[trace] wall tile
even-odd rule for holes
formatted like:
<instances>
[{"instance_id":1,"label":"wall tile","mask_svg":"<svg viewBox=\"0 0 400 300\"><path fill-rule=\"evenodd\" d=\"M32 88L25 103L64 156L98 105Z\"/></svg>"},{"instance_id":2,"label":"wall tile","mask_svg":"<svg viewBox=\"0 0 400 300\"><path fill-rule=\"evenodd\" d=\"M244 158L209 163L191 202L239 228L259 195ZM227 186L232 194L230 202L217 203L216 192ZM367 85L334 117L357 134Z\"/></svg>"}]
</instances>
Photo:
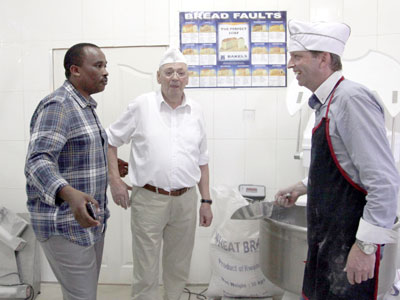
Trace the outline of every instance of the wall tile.
<instances>
[{"instance_id":1,"label":"wall tile","mask_svg":"<svg viewBox=\"0 0 400 300\"><path fill-rule=\"evenodd\" d=\"M111 39L113 36L113 24L114 22L112 12L114 8L115 1L99 0L86 0L82 2L82 34L84 40L100 40Z\"/></svg>"},{"instance_id":2,"label":"wall tile","mask_svg":"<svg viewBox=\"0 0 400 300\"><path fill-rule=\"evenodd\" d=\"M399 16L400 6L400 1L396 0L387 0L383 1L378 1L378 35L391 34L400 34L400 20Z\"/></svg>"},{"instance_id":3,"label":"wall tile","mask_svg":"<svg viewBox=\"0 0 400 300\"><path fill-rule=\"evenodd\" d=\"M113 31L113 35L114 39L123 44L128 45L135 45L144 44L145 36L145 1L122 1L120 0L113 3L114 7L112 18L114 23Z\"/></svg>"},{"instance_id":4,"label":"wall tile","mask_svg":"<svg viewBox=\"0 0 400 300\"><path fill-rule=\"evenodd\" d=\"M0 141L24 141L24 126L23 105L23 92L0 92L1 105L0 114L0 128L4 128L0 132Z\"/></svg>"},{"instance_id":5,"label":"wall tile","mask_svg":"<svg viewBox=\"0 0 400 300\"><path fill-rule=\"evenodd\" d=\"M310 21L328 21L343 22L343 0L310 0Z\"/></svg>"},{"instance_id":6,"label":"wall tile","mask_svg":"<svg viewBox=\"0 0 400 300\"><path fill-rule=\"evenodd\" d=\"M278 10L282 10L287 11L287 18L288 20L292 19L296 19L300 20L305 21L309 20L310 10L310 6L309 4L310 0L299 0L295 1L291 0L279 0L278 3Z\"/></svg>"},{"instance_id":7,"label":"wall tile","mask_svg":"<svg viewBox=\"0 0 400 300\"><path fill-rule=\"evenodd\" d=\"M245 91L238 89L218 89L215 93L215 101L214 105L215 109L214 116L214 138L244 138L245 131L245 127L244 123L243 114L245 106Z\"/></svg>"},{"instance_id":8,"label":"wall tile","mask_svg":"<svg viewBox=\"0 0 400 300\"><path fill-rule=\"evenodd\" d=\"M214 159L215 153L215 148L214 143L215 145L215 140L213 139L208 139L207 142L208 149L209 155L209 164L208 162L209 168L209 183L210 189L215 185L214 182L215 182L214 178L215 178L214 172L215 168L215 157Z\"/></svg>"},{"instance_id":9,"label":"wall tile","mask_svg":"<svg viewBox=\"0 0 400 300\"><path fill-rule=\"evenodd\" d=\"M218 1L214 1L214 10L217 11L243 11L247 10L247 7L248 3L242 0L216 0Z\"/></svg>"},{"instance_id":10,"label":"wall tile","mask_svg":"<svg viewBox=\"0 0 400 300\"><path fill-rule=\"evenodd\" d=\"M245 135L247 139L255 139L276 138L276 133L277 117L276 113L277 105L277 91L274 89L254 89L256 90L251 90L246 93L246 109L250 115L254 113L254 119L245 120Z\"/></svg>"},{"instance_id":11,"label":"wall tile","mask_svg":"<svg viewBox=\"0 0 400 300\"><path fill-rule=\"evenodd\" d=\"M2 196L2 200L0 206L0 207L3 206L12 211L15 213L27 213L28 211L26 206L27 198L25 187L21 188L0 188L0 193Z\"/></svg>"},{"instance_id":12,"label":"wall tile","mask_svg":"<svg viewBox=\"0 0 400 300\"><path fill-rule=\"evenodd\" d=\"M219 139L221 140L215 140L214 145L214 186L223 185L227 185L235 187L244 182L245 158L245 150L244 141L239 139L235 140Z\"/></svg>"},{"instance_id":13,"label":"wall tile","mask_svg":"<svg viewBox=\"0 0 400 300\"><path fill-rule=\"evenodd\" d=\"M51 84L52 79L48 72L43 72L43 70L52 70L52 51L51 47L49 43L35 43L31 42L25 44L23 50L23 76L24 80L23 82L24 90L41 90L48 89Z\"/></svg>"},{"instance_id":14,"label":"wall tile","mask_svg":"<svg viewBox=\"0 0 400 300\"><path fill-rule=\"evenodd\" d=\"M398 34L379 36L377 40L378 40L377 45L378 43L377 50L382 52L390 56L400 62L400 33Z\"/></svg>"},{"instance_id":15,"label":"wall tile","mask_svg":"<svg viewBox=\"0 0 400 300\"><path fill-rule=\"evenodd\" d=\"M191 266L188 280L190 283L197 284L202 284L207 283L204 278L210 278L211 274L211 265L203 262L209 261L210 257L209 250L208 252L209 246L209 242L211 237L210 234L203 236L198 233L205 231L209 232L209 228L201 227L197 227L197 230L193 252L197 254L197 255L192 256L191 262Z\"/></svg>"},{"instance_id":16,"label":"wall tile","mask_svg":"<svg viewBox=\"0 0 400 300\"><path fill-rule=\"evenodd\" d=\"M1 68L0 79L0 91L22 91L23 87L23 58L22 47L17 44L2 44L0 47L0 64Z\"/></svg>"},{"instance_id":17,"label":"wall tile","mask_svg":"<svg viewBox=\"0 0 400 300\"><path fill-rule=\"evenodd\" d=\"M170 28L168 27L170 14L166 13L169 8L169 1L147 0L145 3L145 45L168 45L169 41L168 36ZM174 18L179 18L179 14L175 14Z\"/></svg>"},{"instance_id":18,"label":"wall tile","mask_svg":"<svg viewBox=\"0 0 400 300\"><path fill-rule=\"evenodd\" d=\"M265 201L274 201L276 192L278 191L278 187L277 189L275 186L271 188L266 187L266 196Z\"/></svg>"},{"instance_id":19,"label":"wall tile","mask_svg":"<svg viewBox=\"0 0 400 300\"><path fill-rule=\"evenodd\" d=\"M247 0L245 10L248 11L271 11L278 10L280 0L267 0L261 1Z\"/></svg>"},{"instance_id":20,"label":"wall tile","mask_svg":"<svg viewBox=\"0 0 400 300\"><path fill-rule=\"evenodd\" d=\"M182 0L170 0L169 13L169 43L166 43L172 46L179 47L180 38L179 31L179 12L182 11L186 11L186 10L182 8Z\"/></svg>"},{"instance_id":21,"label":"wall tile","mask_svg":"<svg viewBox=\"0 0 400 300\"><path fill-rule=\"evenodd\" d=\"M245 179L244 183L255 184L260 184L270 188L275 186L275 182L276 158L276 144L275 140L271 139L272 140L246 140L245 145Z\"/></svg>"},{"instance_id":22,"label":"wall tile","mask_svg":"<svg viewBox=\"0 0 400 300\"><path fill-rule=\"evenodd\" d=\"M26 154L25 141L0 141L0 170L7 170L7 172L0 172L0 188L4 188L25 189L25 184L24 167Z\"/></svg>"},{"instance_id":23,"label":"wall tile","mask_svg":"<svg viewBox=\"0 0 400 300\"><path fill-rule=\"evenodd\" d=\"M350 36L349 40L347 41L345 49L343 55L343 60L357 59L365 55L371 50L377 50L378 48L378 38L375 36Z\"/></svg>"},{"instance_id":24,"label":"wall tile","mask_svg":"<svg viewBox=\"0 0 400 300\"><path fill-rule=\"evenodd\" d=\"M214 9L215 2L219 2L221 1L208 0L205 0L201 1L182 1L181 4L181 8L180 6L181 11L213 11Z\"/></svg>"},{"instance_id":25,"label":"wall tile","mask_svg":"<svg viewBox=\"0 0 400 300\"><path fill-rule=\"evenodd\" d=\"M286 187L295 183L303 179L304 178L305 168L303 168L301 160L296 160L293 158L296 151L296 140L289 139L291 140L278 140L277 143L276 154L277 152L276 161L276 172L275 170L276 178L276 186L277 190Z\"/></svg>"},{"instance_id":26,"label":"wall tile","mask_svg":"<svg viewBox=\"0 0 400 300\"><path fill-rule=\"evenodd\" d=\"M290 116L287 109L286 100L286 90L278 90L278 100L276 113L278 117L277 120L277 135L278 139L297 139L298 132L299 120L300 110L294 116Z\"/></svg>"},{"instance_id":27,"label":"wall tile","mask_svg":"<svg viewBox=\"0 0 400 300\"><path fill-rule=\"evenodd\" d=\"M356 36L367 36L374 35L377 33L378 23L377 25L378 17L378 3L377 5L378 0L354 0L352 1L343 1L343 21L348 24L351 28L351 34L350 39ZM362 13L356 14L353 12L359 11L362 6Z\"/></svg>"},{"instance_id":28,"label":"wall tile","mask_svg":"<svg viewBox=\"0 0 400 300\"><path fill-rule=\"evenodd\" d=\"M21 9L21 5L23 5L22 0L18 0L14 1L0 1L0 43L20 42L22 39L22 29L21 23L22 25L23 16L20 11Z\"/></svg>"},{"instance_id":29,"label":"wall tile","mask_svg":"<svg viewBox=\"0 0 400 300\"><path fill-rule=\"evenodd\" d=\"M47 0L42 0L40 1L25 1L21 8L21 12L24 17L22 22L23 30L23 41L29 41L69 40L82 39L82 19L81 0L70 0L67 4L61 1Z\"/></svg>"},{"instance_id":30,"label":"wall tile","mask_svg":"<svg viewBox=\"0 0 400 300\"><path fill-rule=\"evenodd\" d=\"M209 89L186 89L185 92L186 95L194 100L202 106L203 111L206 125L207 133L207 138L214 138L214 91Z\"/></svg>"}]
</instances>

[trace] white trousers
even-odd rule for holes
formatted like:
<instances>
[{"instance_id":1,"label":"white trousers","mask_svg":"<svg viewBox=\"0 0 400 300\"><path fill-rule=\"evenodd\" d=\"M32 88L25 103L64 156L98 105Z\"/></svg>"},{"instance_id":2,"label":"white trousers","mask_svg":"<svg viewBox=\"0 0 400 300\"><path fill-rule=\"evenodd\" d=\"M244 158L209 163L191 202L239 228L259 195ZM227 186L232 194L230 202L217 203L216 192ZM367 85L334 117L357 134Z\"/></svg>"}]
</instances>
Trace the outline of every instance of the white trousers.
<instances>
[{"instance_id":1,"label":"white trousers","mask_svg":"<svg viewBox=\"0 0 400 300\"><path fill-rule=\"evenodd\" d=\"M133 270L132 300L155 300L160 299L158 288L159 282L159 260L162 242L163 246L162 260L164 291L164 300L179 300L185 286L189 273L191 258L194 242L197 214L197 195L196 188L191 189L182 195L177 197L161 195L142 188L133 187L131 198L131 224L132 236Z\"/></svg>"},{"instance_id":2,"label":"white trousers","mask_svg":"<svg viewBox=\"0 0 400 300\"><path fill-rule=\"evenodd\" d=\"M93 245L85 247L75 244L60 236L52 236L47 240L40 243L47 259L55 275L61 286L64 300L96 300L98 280L101 266L104 242L104 234L101 239Z\"/></svg>"}]
</instances>

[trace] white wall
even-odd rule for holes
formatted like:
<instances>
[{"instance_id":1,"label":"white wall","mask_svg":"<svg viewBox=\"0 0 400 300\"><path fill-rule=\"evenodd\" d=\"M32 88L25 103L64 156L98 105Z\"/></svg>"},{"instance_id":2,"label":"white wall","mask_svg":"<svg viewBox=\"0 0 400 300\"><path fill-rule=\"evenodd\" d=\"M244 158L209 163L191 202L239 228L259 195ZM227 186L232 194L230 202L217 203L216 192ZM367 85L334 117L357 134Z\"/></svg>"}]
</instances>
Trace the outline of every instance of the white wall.
<instances>
[{"instance_id":1,"label":"white wall","mask_svg":"<svg viewBox=\"0 0 400 300\"><path fill-rule=\"evenodd\" d=\"M29 135L29 122L34 109L40 100L51 91L51 50L55 48L66 48L78 42L91 42L101 46L178 45L178 11L211 10L286 10L288 19L295 18L306 20L344 21L352 27L352 33L344 54L347 59L359 57L371 49L386 53L400 61L400 2L396 0L204 0L112 0L72 0L68 1L54 0L0 0L0 129L0 189L1 199L0 204L19 212L26 212L25 179L23 169ZM286 88L252 89L191 89L186 92L202 104L206 114L210 154L211 186L226 184L236 186L241 183L264 184L267 188L267 198L271 199L278 188L302 179L303 173L301 162L293 159L296 148L299 113L290 118L285 105ZM246 110L255 110L255 120L245 120L244 115ZM294 77L289 71L288 82ZM142 59L158 59L150 56Z\"/></svg>"}]
</instances>

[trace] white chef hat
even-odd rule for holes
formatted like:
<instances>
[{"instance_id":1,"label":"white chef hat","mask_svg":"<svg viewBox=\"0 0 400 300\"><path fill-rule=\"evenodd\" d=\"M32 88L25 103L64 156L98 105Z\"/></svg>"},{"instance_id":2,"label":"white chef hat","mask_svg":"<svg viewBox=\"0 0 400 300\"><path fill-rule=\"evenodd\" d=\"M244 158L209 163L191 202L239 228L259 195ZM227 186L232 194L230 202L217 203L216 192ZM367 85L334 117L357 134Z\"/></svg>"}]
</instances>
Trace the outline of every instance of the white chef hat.
<instances>
[{"instance_id":1,"label":"white chef hat","mask_svg":"<svg viewBox=\"0 0 400 300\"><path fill-rule=\"evenodd\" d=\"M178 63L183 63L187 64L185 57L179 49L170 47L167 51L166 51L161 59L159 66L160 67L165 64L170 63L175 63L180 62Z\"/></svg>"},{"instance_id":2,"label":"white chef hat","mask_svg":"<svg viewBox=\"0 0 400 300\"><path fill-rule=\"evenodd\" d=\"M349 26L343 23L323 22L312 22L312 23L293 20L288 21L288 28L290 35L288 46L288 52L299 51L320 51L332 53L341 56L344 50L345 44L349 37L351 30Z\"/></svg>"}]
</instances>

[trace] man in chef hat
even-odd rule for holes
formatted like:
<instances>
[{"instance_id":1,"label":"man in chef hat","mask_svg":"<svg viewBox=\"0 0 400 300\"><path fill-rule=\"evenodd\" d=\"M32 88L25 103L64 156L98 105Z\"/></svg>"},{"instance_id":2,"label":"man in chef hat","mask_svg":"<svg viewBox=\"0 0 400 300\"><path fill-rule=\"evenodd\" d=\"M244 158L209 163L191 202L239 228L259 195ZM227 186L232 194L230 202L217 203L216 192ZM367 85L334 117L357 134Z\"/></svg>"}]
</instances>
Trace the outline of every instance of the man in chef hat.
<instances>
[{"instance_id":1,"label":"man in chef hat","mask_svg":"<svg viewBox=\"0 0 400 300\"><path fill-rule=\"evenodd\" d=\"M185 96L184 89L188 82L188 71L184 55L177 48L169 48L161 59L156 79L161 86L161 91L143 94L130 103L126 111L106 130L109 144L109 173L112 196L115 203L125 209L131 206L131 220L133 264L132 300L153 300L160 299L158 290L160 249L163 241L162 267L163 265L164 300L179 300L188 277L191 257L194 241L198 198L195 185L197 184L201 195L200 216L200 226L210 226L212 219L211 202L209 186L208 152L203 114L200 105ZM131 144L128 176L132 185L132 192L129 199L128 192L129 187L118 176L117 148L126 143Z\"/></svg>"},{"instance_id":2,"label":"man in chef hat","mask_svg":"<svg viewBox=\"0 0 400 300\"><path fill-rule=\"evenodd\" d=\"M362 85L346 79L342 75L341 57L347 40L350 34L350 28L346 24L321 22L310 23L291 20L288 24L290 39L288 45L290 56L288 68L293 69L299 84L314 92L308 103L315 110L316 120L312 138L311 160L308 178L294 185L279 191L275 197L277 203L284 206L292 206L300 195L307 193L308 250L302 291L304 299L328 300L333 299L375 299L379 272L379 261L382 251L381 244L396 243L396 235L392 228L396 217L399 177L386 135L383 108L371 91Z\"/></svg>"}]
</instances>

